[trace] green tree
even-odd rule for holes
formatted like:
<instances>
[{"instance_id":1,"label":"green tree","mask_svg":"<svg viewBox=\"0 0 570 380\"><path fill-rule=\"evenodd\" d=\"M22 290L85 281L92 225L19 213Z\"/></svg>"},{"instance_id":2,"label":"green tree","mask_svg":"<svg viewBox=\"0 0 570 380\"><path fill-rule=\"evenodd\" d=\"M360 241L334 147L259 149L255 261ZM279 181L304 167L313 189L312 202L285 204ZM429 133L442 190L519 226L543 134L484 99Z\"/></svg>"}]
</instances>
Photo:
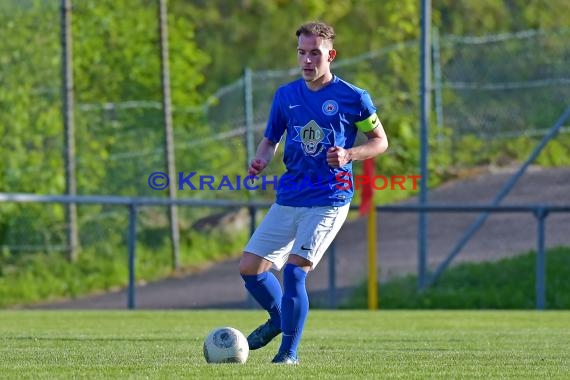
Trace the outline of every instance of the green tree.
<instances>
[{"instance_id":1,"label":"green tree","mask_svg":"<svg viewBox=\"0 0 570 380\"><path fill-rule=\"evenodd\" d=\"M433 3L434 13L434 23L441 28L442 33L461 35L480 35L504 32L510 32L529 29L553 29L570 26L570 21L567 16L570 11L570 4L564 0L494 0L464 1L442 0Z\"/></svg>"},{"instance_id":2,"label":"green tree","mask_svg":"<svg viewBox=\"0 0 570 380\"><path fill-rule=\"evenodd\" d=\"M160 101L161 97L157 1L147 0L93 1L74 2L72 18L74 85L78 194L140 195L149 191L146 178L151 171L164 169L163 131ZM3 45L0 51L0 133L3 137L0 153L0 191L45 194L60 194L64 191L62 106L61 101L61 82L60 10L58 1L12 1L0 3L0 39ZM196 46L193 23L170 12L169 16L171 81L174 108L182 110L202 104L204 99L197 90L204 80L203 69L208 62L208 56ZM0 208L0 244L17 241L25 230L27 241L58 243L63 241L63 208L58 206L6 204ZM202 116L194 112L175 113L176 134L188 139L197 126L207 128L196 121ZM88 220L104 208L94 207L85 212L80 209L80 217ZM115 104L135 101L134 107L101 107L100 104ZM159 152L152 155L139 154L147 150Z\"/></svg>"},{"instance_id":3,"label":"green tree","mask_svg":"<svg viewBox=\"0 0 570 380\"><path fill-rule=\"evenodd\" d=\"M123 104L118 107L78 110L78 120L89 133L78 134L78 150L82 151L81 166L86 173L94 173L82 177L80 187L84 193L137 195L146 194L150 191L144 177L155 171L164 169L164 137L161 104L162 95L161 84L158 16L157 1L141 0L125 0L119 1L106 0L81 3L76 8L74 23L77 31L75 43L75 70L77 74L77 102L84 104ZM194 41L193 24L170 11L168 17L172 100L175 111L174 124L176 137L187 138L200 127L198 114L181 112L187 108L192 108L204 102L197 89L205 79L202 70L208 62L207 56L198 49ZM133 102L133 106L125 106L124 102Z\"/></svg>"}]
</instances>

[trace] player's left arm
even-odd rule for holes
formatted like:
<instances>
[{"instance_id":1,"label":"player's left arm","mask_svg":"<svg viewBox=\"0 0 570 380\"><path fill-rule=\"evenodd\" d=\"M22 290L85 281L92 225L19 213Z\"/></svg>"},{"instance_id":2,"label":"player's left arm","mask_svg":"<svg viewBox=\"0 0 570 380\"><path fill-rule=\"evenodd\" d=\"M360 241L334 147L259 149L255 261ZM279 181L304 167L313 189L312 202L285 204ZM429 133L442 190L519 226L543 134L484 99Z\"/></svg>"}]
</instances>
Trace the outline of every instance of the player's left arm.
<instances>
[{"instance_id":1,"label":"player's left arm","mask_svg":"<svg viewBox=\"0 0 570 380\"><path fill-rule=\"evenodd\" d=\"M364 133L367 137L367 141L361 145L346 149L336 146L330 148L327 152L327 161L330 166L335 167L341 167L352 161L362 161L376 156L385 152L388 147L388 139L382 124L376 113L366 119L356 123L358 129Z\"/></svg>"}]
</instances>

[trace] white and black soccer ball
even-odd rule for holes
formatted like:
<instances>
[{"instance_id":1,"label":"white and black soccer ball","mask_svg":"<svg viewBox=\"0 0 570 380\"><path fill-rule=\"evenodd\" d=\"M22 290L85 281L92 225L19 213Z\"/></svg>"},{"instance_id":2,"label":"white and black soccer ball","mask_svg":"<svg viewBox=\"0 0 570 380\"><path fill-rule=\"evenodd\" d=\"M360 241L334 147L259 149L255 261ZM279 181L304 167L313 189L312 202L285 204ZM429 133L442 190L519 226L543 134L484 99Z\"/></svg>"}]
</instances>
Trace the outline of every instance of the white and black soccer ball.
<instances>
[{"instance_id":1,"label":"white and black soccer ball","mask_svg":"<svg viewBox=\"0 0 570 380\"><path fill-rule=\"evenodd\" d=\"M230 327L221 327L213 330L206 336L203 346L203 351L205 359L209 363L245 363L249 354L249 347L246 337L237 329Z\"/></svg>"}]
</instances>

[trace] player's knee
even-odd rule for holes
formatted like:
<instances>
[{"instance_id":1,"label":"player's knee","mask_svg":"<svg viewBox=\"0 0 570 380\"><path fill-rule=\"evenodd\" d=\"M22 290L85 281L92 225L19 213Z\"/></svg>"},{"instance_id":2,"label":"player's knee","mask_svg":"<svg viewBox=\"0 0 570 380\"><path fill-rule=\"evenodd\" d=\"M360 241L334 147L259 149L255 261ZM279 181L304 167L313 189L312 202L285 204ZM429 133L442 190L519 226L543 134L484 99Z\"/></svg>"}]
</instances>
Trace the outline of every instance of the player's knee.
<instances>
[{"instance_id":1,"label":"player's knee","mask_svg":"<svg viewBox=\"0 0 570 380\"><path fill-rule=\"evenodd\" d=\"M254 273L249 273L253 270L252 269L251 265L247 259L246 260L244 256L243 253L239 263L239 271L241 275L245 275L256 274Z\"/></svg>"},{"instance_id":2,"label":"player's knee","mask_svg":"<svg viewBox=\"0 0 570 380\"><path fill-rule=\"evenodd\" d=\"M290 254L288 258L287 263L302 268L305 272L309 272L312 266L312 262L298 255L294 254Z\"/></svg>"},{"instance_id":3,"label":"player's knee","mask_svg":"<svg viewBox=\"0 0 570 380\"><path fill-rule=\"evenodd\" d=\"M242 256L239 263L239 271L241 275L254 275L259 274L268 270L271 268L271 262L268 261L256 255L247 252L243 252Z\"/></svg>"}]
</instances>

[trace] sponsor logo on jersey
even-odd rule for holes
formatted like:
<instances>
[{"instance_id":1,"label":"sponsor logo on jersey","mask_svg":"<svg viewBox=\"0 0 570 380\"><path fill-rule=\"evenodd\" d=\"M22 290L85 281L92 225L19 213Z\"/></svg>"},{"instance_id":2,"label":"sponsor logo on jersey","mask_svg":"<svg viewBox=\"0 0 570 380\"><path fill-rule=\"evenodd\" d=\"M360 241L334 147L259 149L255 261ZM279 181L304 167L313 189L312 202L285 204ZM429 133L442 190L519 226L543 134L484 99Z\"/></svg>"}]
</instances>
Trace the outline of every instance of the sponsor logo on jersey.
<instances>
[{"instance_id":1,"label":"sponsor logo on jersey","mask_svg":"<svg viewBox=\"0 0 570 380\"><path fill-rule=\"evenodd\" d=\"M311 156L316 156L323 151L326 145L330 146L332 144L328 136L332 134L333 130L320 127L313 119L304 126L293 126L297 134L293 139L293 140L301 143L304 154Z\"/></svg>"}]
</instances>

